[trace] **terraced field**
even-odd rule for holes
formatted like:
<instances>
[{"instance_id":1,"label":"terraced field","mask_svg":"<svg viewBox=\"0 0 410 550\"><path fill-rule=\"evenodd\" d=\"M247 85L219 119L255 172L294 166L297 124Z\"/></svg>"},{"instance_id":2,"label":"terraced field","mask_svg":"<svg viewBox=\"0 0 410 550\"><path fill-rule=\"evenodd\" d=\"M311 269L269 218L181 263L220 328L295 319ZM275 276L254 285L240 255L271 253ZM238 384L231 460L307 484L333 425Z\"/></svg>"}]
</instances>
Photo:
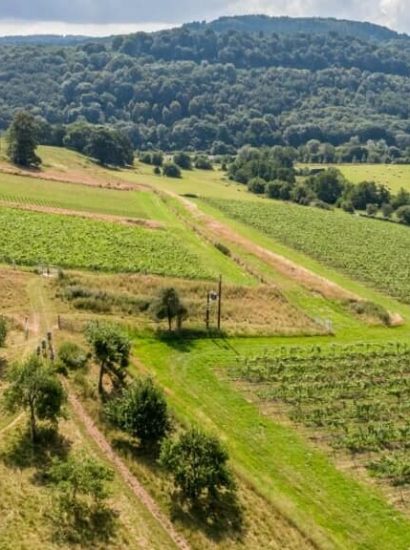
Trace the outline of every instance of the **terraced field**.
<instances>
[{"instance_id":1,"label":"terraced field","mask_svg":"<svg viewBox=\"0 0 410 550\"><path fill-rule=\"evenodd\" d=\"M214 207L218 208L229 216L259 230L266 235L317 259L330 266L334 267L351 276L390 294L406 302L410 302L410 228L401 225L352 216L339 211L327 211L285 203L272 201L260 202L248 202L207 199L207 203Z\"/></svg>"}]
</instances>

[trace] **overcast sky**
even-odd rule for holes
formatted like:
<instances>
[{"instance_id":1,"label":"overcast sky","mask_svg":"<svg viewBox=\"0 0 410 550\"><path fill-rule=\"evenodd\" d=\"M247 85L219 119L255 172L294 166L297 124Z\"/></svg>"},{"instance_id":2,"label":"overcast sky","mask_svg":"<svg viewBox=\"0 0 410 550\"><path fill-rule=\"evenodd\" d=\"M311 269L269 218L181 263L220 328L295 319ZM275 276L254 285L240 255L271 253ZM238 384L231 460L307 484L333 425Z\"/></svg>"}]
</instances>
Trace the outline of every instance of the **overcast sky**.
<instances>
[{"instance_id":1,"label":"overcast sky","mask_svg":"<svg viewBox=\"0 0 410 550\"><path fill-rule=\"evenodd\" d=\"M197 2L190 0L8 0L0 0L0 35L11 34L36 34L40 33L104 35L137 30L155 30L195 20L208 20L224 15L255 13L265 13L271 15L310 16L331 16L359 20L366 20L388 26L396 30L410 33L410 0L201 0Z\"/></svg>"}]
</instances>

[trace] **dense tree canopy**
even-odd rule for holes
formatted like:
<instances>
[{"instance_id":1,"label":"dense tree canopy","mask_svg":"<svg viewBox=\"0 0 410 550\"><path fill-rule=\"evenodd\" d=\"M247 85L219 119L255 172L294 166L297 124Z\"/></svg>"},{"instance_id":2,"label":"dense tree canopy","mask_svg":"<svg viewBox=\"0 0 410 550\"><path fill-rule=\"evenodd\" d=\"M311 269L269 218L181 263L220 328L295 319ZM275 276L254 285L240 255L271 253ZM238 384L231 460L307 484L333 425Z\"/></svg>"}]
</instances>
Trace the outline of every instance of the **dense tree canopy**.
<instances>
[{"instance_id":1,"label":"dense tree canopy","mask_svg":"<svg viewBox=\"0 0 410 550\"><path fill-rule=\"evenodd\" d=\"M367 160L382 140L388 150L381 156L393 160L410 145L409 103L406 99L410 91L410 40L406 38L386 39L381 36L378 42L333 33L277 33L241 32L227 28L226 24L221 30L199 25L149 34L143 33L75 45L1 45L0 76L2 91L0 102L0 128L8 128L16 109L27 108L43 122L43 140L61 142L61 125L85 122L97 125L109 125L125 131L135 148L174 150L209 150L218 154L228 153L246 144L254 146L290 145L298 148L314 139L321 144L320 158L332 158L333 146L339 146L354 138L356 149L349 147L346 151L347 159ZM370 139L375 145L371 152L365 150Z\"/></svg>"}]
</instances>

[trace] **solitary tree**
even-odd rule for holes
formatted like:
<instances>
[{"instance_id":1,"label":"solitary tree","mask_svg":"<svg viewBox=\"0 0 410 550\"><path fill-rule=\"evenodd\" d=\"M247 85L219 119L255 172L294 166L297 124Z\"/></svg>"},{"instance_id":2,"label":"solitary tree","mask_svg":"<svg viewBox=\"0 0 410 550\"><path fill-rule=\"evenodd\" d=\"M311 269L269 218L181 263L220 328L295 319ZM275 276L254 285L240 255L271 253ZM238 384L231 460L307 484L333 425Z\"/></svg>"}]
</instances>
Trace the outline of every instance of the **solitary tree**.
<instances>
[{"instance_id":1,"label":"solitary tree","mask_svg":"<svg viewBox=\"0 0 410 550\"><path fill-rule=\"evenodd\" d=\"M231 472L227 466L228 455L217 438L210 436L197 429L191 429L181 434L177 440L169 439L165 440L161 448L160 463L172 475L174 484L179 490L183 498L193 503L203 496L212 498L216 498L221 491L227 490L232 491L236 488Z\"/></svg>"},{"instance_id":2,"label":"solitary tree","mask_svg":"<svg viewBox=\"0 0 410 550\"><path fill-rule=\"evenodd\" d=\"M35 119L31 113L21 111L16 114L9 128L7 136L8 144L8 155L10 159L14 164L27 167L32 166L39 166L41 163L41 158L35 153L38 143L37 138L38 128Z\"/></svg>"},{"instance_id":3,"label":"solitary tree","mask_svg":"<svg viewBox=\"0 0 410 550\"><path fill-rule=\"evenodd\" d=\"M66 397L64 390L61 383L56 375L47 365L43 363L39 357L33 355L23 364L14 366L9 373L8 377L10 382L9 386L5 392L5 403L6 407L9 411L13 412L21 408L28 410L31 436L33 442L37 439L37 420L47 420L56 423L62 414L62 410Z\"/></svg>"},{"instance_id":4,"label":"solitary tree","mask_svg":"<svg viewBox=\"0 0 410 550\"><path fill-rule=\"evenodd\" d=\"M103 392L103 379L104 375L107 371L121 381L124 376L124 369L129 365L130 347L131 345L128 336L122 331L120 327L106 323L92 322L87 328L86 335L89 342L92 345L95 358L100 363L100 369L98 387L99 394Z\"/></svg>"},{"instance_id":5,"label":"solitary tree","mask_svg":"<svg viewBox=\"0 0 410 550\"><path fill-rule=\"evenodd\" d=\"M187 316L187 310L181 301L177 292L174 288L166 288L161 290L160 294L156 300L152 303L151 309L156 320L160 321L167 318L169 331L172 331L173 321L176 317L177 321L177 325L179 329L182 327L182 322Z\"/></svg>"},{"instance_id":6,"label":"solitary tree","mask_svg":"<svg viewBox=\"0 0 410 550\"><path fill-rule=\"evenodd\" d=\"M170 427L170 423L167 405L165 397L163 393L154 383L150 377L137 379L129 388L128 387L120 397L115 399L108 404L106 408L106 414L111 423L133 436L139 439L142 445L146 446L157 442L164 438Z\"/></svg>"}]
</instances>

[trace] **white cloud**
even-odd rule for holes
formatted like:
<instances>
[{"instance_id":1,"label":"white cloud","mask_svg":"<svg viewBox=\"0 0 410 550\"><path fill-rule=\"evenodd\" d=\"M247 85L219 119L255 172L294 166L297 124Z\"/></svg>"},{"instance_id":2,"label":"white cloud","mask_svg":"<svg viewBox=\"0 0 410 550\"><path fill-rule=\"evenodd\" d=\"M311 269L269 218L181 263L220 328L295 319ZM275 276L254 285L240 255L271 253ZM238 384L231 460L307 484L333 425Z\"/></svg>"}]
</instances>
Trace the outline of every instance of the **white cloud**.
<instances>
[{"instance_id":1,"label":"white cloud","mask_svg":"<svg viewBox=\"0 0 410 550\"><path fill-rule=\"evenodd\" d=\"M359 20L366 20L385 25L400 31L410 31L410 0L404 0L211 0L197 2L187 0L115 0L0 0L0 33L11 20L47 21L55 27L59 27L52 21L58 21L79 25L92 25L92 34L106 34L102 25L116 25L110 29L126 29L135 24L154 24L154 29L160 21L170 22L165 26L196 20L209 19L228 14L263 13L274 15L335 17Z\"/></svg>"},{"instance_id":2,"label":"white cloud","mask_svg":"<svg viewBox=\"0 0 410 550\"><path fill-rule=\"evenodd\" d=\"M10 20L4 21L0 20L0 36L51 35L72 35L95 36L108 36L118 34L126 34L140 31L151 32L171 27L174 25L167 23L103 24L79 24L54 21L20 21Z\"/></svg>"}]
</instances>

